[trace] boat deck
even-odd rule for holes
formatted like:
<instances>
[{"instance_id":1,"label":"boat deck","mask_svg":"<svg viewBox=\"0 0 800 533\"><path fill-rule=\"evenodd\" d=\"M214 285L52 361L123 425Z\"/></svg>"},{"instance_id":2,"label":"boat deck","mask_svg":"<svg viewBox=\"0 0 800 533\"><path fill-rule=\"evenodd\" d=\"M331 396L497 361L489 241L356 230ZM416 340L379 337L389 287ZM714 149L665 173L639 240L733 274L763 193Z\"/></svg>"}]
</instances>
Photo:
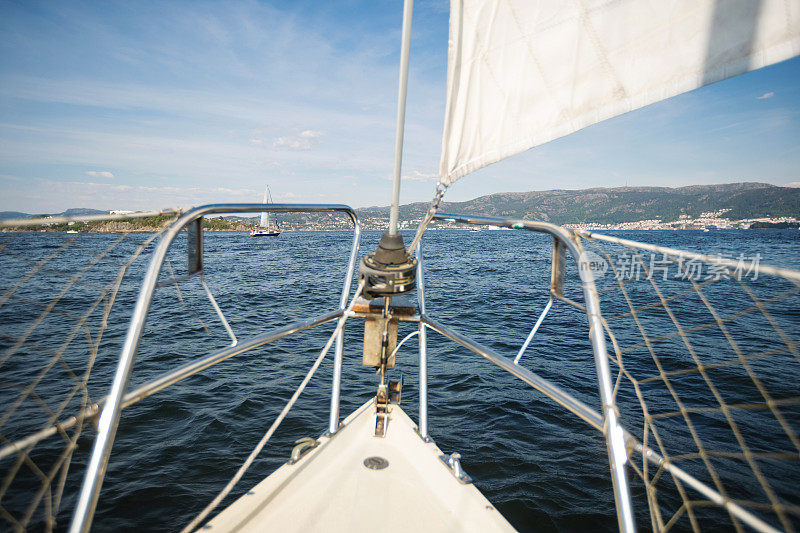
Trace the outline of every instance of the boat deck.
<instances>
[{"instance_id":1,"label":"boat deck","mask_svg":"<svg viewBox=\"0 0 800 533\"><path fill-rule=\"evenodd\" d=\"M414 422L396 405L392 405L386 437L373 437L376 411L372 400L350 414L336 436L319 438L319 446L309 452L293 465L285 464L209 522L203 531L366 531L514 531L511 525L472 484L461 484L439 457L443 453L433 442L425 443L416 432ZM368 469L364 463L365 458L378 456L388 461L388 466L380 470Z\"/></svg>"}]
</instances>

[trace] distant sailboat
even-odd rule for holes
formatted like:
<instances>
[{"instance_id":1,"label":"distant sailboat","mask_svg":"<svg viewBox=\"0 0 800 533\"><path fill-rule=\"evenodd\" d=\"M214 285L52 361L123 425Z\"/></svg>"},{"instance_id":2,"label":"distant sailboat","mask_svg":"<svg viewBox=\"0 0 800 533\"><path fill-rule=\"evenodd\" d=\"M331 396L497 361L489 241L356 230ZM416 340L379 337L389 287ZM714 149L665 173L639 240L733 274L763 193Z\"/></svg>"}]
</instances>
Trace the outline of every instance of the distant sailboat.
<instances>
[{"instance_id":1,"label":"distant sailboat","mask_svg":"<svg viewBox=\"0 0 800 533\"><path fill-rule=\"evenodd\" d=\"M269 212L265 211L263 213L262 211L259 225L253 227L250 233L250 237L274 237L280 235L281 231L278 227L277 223L271 222ZM264 204L273 203L268 185L265 190L263 201Z\"/></svg>"}]
</instances>

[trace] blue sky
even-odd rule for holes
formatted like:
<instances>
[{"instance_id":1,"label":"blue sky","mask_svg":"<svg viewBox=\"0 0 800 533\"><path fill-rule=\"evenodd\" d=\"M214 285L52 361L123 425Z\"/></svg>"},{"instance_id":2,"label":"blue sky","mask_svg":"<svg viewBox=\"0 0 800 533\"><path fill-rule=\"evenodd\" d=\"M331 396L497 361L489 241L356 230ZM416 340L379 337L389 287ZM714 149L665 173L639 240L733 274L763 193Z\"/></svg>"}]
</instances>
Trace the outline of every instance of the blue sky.
<instances>
[{"instance_id":1,"label":"blue sky","mask_svg":"<svg viewBox=\"0 0 800 533\"><path fill-rule=\"evenodd\" d=\"M267 182L278 202L343 202L358 207L389 204L402 1L340 2L34 2L0 1L0 211L53 212L72 207L107 209L152 209L217 201L258 202ZM452 186L447 199L462 200L494 192L634 185L674 186L745 181L800 185L800 60L794 59L665 101L582 130L467 176ZM446 75L448 2L418 0L415 4L402 202L428 201L433 193L440 150Z\"/></svg>"}]
</instances>

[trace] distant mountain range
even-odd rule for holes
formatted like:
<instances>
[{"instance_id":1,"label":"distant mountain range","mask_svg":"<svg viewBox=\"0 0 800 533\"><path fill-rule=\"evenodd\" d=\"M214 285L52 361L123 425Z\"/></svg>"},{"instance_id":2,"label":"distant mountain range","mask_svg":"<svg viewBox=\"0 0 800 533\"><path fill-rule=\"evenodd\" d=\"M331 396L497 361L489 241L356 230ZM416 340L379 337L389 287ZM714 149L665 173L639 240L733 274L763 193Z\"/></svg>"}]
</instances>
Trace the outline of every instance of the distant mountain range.
<instances>
[{"instance_id":1,"label":"distant mountain range","mask_svg":"<svg viewBox=\"0 0 800 533\"><path fill-rule=\"evenodd\" d=\"M768 217L800 217L800 188L783 187L762 183L735 183L718 185L699 185L675 188L661 187L627 187L574 190L559 189L544 191L498 193L463 202L444 202L439 211L541 220L559 224L593 223L610 224L656 219L666 222L677 220L682 214L695 218L703 213L729 209L723 216L732 220ZM400 220L420 220L430 206L426 201L400 206ZM383 218L388 214L389 207L372 207L356 210L365 221ZM101 210L78 208L49 215L54 216L81 216L109 213ZM308 214L287 214L280 215L281 220L289 223L306 221ZM0 213L0 220L32 217L27 213L7 211ZM226 217L241 222L252 223L253 217Z\"/></svg>"},{"instance_id":2,"label":"distant mountain range","mask_svg":"<svg viewBox=\"0 0 800 533\"><path fill-rule=\"evenodd\" d=\"M72 208L60 213L32 214L13 211L0 211L0 220L19 219L24 219L33 217L56 216L78 217L79 216L98 215L109 214L108 210L100 210L85 208Z\"/></svg>"},{"instance_id":3,"label":"distant mountain range","mask_svg":"<svg viewBox=\"0 0 800 533\"><path fill-rule=\"evenodd\" d=\"M783 187L762 183L736 183L717 185L699 185L675 188L661 187L635 187L597 188L578 190L557 190L491 194L463 202L445 202L438 211L541 220L559 224L592 223L611 224L653 219L660 219L665 222L677 220L681 214L697 218L701 213L729 209L723 216L733 220L766 217L800 217L800 188ZM400 207L400 220L420 219L428 209L429 203L412 203ZM375 207L359 210L368 215L388 212L389 207Z\"/></svg>"}]
</instances>

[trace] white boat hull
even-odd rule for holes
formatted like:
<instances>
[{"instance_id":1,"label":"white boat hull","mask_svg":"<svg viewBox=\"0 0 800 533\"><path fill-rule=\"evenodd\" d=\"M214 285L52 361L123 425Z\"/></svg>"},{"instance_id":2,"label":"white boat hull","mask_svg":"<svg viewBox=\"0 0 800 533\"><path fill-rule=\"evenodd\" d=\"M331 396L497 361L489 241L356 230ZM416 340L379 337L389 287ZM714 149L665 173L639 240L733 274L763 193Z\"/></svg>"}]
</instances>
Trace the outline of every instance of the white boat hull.
<instances>
[{"instance_id":1,"label":"white boat hull","mask_svg":"<svg viewBox=\"0 0 800 533\"><path fill-rule=\"evenodd\" d=\"M251 237L274 237L280 235L280 231L257 230L253 230L249 233Z\"/></svg>"},{"instance_id":2,"label":"white boat hull","mask_svg":"<svg viewBox=\"0 0 800 533\"><path fill-rule=\"evenodd\" d=\"M439 457L444 453L432 442L423 442L411 420L397 405L392 405L386 437L374 438L375 408L372 399L350 415L334 437L319 437L319 445L292 465L286 463L210 521L202 531L260 532L265 531L297 532L322 531L406 532L411 531L515 531L512 527L474 485L461 483ZM389 462L387 468L376 470L367 468L363 461L370 457L380 457Z\"/></svg>"}]
</instances>

